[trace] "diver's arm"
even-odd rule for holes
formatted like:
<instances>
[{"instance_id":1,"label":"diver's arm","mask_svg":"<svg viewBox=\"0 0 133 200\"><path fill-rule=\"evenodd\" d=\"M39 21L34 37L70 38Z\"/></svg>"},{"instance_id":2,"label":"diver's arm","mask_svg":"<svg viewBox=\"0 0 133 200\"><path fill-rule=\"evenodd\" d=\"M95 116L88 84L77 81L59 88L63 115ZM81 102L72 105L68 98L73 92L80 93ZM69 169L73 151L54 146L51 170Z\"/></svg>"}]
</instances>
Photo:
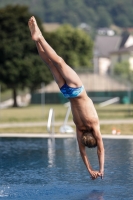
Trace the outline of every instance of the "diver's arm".
<instances>
[{"instance_id":1,"label":"diver's arm","mask_svg":"<svg viewBox=\"0 0 133 200\"><path fill-rule=\"evenodd\" d=\"M95 125L93 129L94 130L94 134L93 132L95 139L96 137L97 145L97 152L99 163L99 171L101 175L101 178L103 178L104 174L104 149L103 140L102 139L99 125Z\"/></svg>"},{"instance_id":2,"label":"diver's arm","mask_svg":"<svg viewBox=\"0 0 133 200\"><path fill-rule=\"evenodd\" d=\"M92 168L86 153L85 147L82 143L82 132L77 129L77 137L80 153L83 161L86 166L87 169L90 174L92 179L94 180L95 179L99 176L100 176L99 172L92 169Z\"/></svg>"}]
</instances>

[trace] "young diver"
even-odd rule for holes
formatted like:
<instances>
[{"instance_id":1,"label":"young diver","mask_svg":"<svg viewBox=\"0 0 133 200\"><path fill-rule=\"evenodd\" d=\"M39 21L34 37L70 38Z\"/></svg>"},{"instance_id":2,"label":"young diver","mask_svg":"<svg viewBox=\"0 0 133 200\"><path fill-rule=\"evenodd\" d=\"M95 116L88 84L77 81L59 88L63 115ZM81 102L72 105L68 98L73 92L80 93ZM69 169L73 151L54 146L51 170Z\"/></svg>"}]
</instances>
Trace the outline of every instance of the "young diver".
<instances>
[{"instance_id":1,"label":"young diver","mask_svg":"<svg viewBox=\"0 0 133 200\"><path fill-rule=\"evenodd\" d=\"M43 36L37 24L36 20L33 15L29 20L28 23L32 38L35 41L39 54L42 59L48 66L57 84L64 96L64 97L68 98L71 104L71 108L74 122L76 126L77 137L80 153L84 163L92 179L93 180L99 177L103 178L104 174L104 148L103 141L101 136L98 116L92 101L88 96L80 79L74 70L69 66L65 62L53 49L46 41ZM85 147L93 148L97 146L97 152L99 163L99 171L93 170L86 153Z\"/></svg>"}]
</instances>

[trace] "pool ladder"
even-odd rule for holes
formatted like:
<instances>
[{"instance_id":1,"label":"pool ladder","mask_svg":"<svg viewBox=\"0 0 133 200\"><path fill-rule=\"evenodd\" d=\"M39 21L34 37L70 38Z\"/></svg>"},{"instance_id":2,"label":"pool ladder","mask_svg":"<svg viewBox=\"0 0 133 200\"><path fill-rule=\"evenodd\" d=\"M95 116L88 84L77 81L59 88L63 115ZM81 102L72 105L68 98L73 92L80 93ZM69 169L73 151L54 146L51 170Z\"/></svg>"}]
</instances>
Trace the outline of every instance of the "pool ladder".
<instances>
[{"instance_id":1,"label":"pool ladder","mask_svg":"<svg viewBox=\"0 0 133 200\"><path fill-rule=\"evenodd\" d=\"M48 133L50 133L52 137L53 135L54 137L54 110L51 108L50 107L48 119L47 128Z\"/></svg>"}]
</instances>

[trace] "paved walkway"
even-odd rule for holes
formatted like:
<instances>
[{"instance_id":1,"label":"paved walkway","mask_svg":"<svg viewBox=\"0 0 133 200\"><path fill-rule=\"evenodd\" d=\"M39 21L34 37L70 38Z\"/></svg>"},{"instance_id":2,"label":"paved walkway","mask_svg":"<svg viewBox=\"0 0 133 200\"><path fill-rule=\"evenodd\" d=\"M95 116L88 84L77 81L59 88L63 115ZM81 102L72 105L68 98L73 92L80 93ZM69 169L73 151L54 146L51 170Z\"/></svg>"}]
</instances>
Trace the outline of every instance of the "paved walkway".
<instances>
[{"instance_id":1,"label":"paved walkway","mask_svg":"<svg viewBox=\"0 0 133 200\"><path fill-rule=\"evenodd\" d=\"M43 133L39 134L29 133L0 133L0 137L14 137L31 138L75 138L75 134L68 134L70 133L65 134L61 134L57 133L52 135L52 134ZM0 128L4 128L21 127L29 127L46 126L47 124L47 122L25 122L21 123L19 122L17 123L0 123ZM133 119L118 119L116 120L100 120L100 124L133 124ZM103 138L116 139L133 139L133 135L113 135L109 134L111 135L102 135ZM55 122L55 126L61 126L63 124L60 120L59 122ZM71 121L72 122L68 122L68 125L73 125L75 124Z\"/></svg>"},{"instance_id":2,"label":"paved walkway","mask_svg":"<svg viewBox=\"0 0 133 200\"><path fill-rule=\"evenodd\" d=\"M109 120L100 120L100 124L133 124L133 119L111 119Z\"/></svg>"},{"instance_id":3,"label":"paved walkway","mask_svg":"<svg viewBox=\"0 0 133 200\"><path fill-rule=\"evenodd\" d=\"M17 123L0 123L0 128L20 127L33 127L42 126L46 126L47 124L47 122L19 122ZM112 119L110 120L100 120L100 124L133 124L133 119ZM63 122L61 121L57 121L59 122L55 122L55 126L59 126L63 125ZM68 122L68 125L73 125L75 124L71 121L72 122Z\"/></svg>"}]
</instances>

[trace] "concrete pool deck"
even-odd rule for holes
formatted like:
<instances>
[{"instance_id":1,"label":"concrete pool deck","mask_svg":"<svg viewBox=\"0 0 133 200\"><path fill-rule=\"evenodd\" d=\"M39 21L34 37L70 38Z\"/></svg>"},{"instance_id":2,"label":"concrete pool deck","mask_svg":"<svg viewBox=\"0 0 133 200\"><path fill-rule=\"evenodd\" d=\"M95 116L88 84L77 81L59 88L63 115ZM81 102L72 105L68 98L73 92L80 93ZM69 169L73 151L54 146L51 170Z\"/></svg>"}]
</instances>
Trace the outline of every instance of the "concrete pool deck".
<instances>
[{"instance_id":1,"label":"concrete pool deck","mask_svg":"<svg viewBox=\"0 0 133 200\"><path fill-rule=\"evenodd\" d=\"M10 137L25 138L74 138L77 136L74 134L67 133L69 134L61 133L63 134L56 133L52 135L53 134L42 133L38 134L40 133L36 134L37 133L33 134L35 133L0 133L0 137ZM103 137L101 138L108 139L133 139L133 135L117 135L105 134L101 136Z\"/></svg>"}]
</instances>

